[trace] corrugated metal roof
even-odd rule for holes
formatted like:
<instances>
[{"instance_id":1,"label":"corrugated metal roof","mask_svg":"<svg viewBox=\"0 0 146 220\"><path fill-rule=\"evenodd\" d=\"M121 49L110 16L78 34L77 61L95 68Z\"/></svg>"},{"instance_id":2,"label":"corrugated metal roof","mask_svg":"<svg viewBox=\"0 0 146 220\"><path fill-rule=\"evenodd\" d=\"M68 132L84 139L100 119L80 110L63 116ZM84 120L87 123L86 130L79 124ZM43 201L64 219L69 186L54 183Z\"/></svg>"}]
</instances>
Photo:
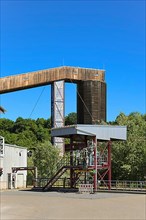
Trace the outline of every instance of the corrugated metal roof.
<instances>
[{"instance_id":1,"label":"corrugated metal roof","mask_svg":"<svg viewBox=\"0 0 146 220\"><path fill-rule=\"evenodd\" d=\"M96 136L96 139L99 140L126 140L127 138L127 127L125 126L120 126L102 125L92 125L78 124L76 125L68 126L57 128L53 128L51 131L51 135L54 137L69 137L72 135L77 138L77 136L88 136L86 137Z\"/></svg>"}]
</instances>

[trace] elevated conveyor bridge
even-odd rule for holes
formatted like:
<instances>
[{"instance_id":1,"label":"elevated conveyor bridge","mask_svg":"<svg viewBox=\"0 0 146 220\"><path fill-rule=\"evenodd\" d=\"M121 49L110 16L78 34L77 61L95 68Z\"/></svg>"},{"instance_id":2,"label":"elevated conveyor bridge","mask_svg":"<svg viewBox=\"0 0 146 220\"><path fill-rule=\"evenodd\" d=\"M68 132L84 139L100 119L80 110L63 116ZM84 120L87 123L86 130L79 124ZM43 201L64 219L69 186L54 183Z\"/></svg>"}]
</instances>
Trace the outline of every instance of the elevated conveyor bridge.
<instances>
[{"instance_id":1,"label":"elevated conveyor bridge","mask_svg":"<svg viewBox=\"0 0 146 220\"><path fill-rule=\"evenodd\" d=\"M0 94L3 94L21 90L47 85L51 85L51 108L52 128L57 127L64 127L64 122L65 114L64 116L65 108L65 82L68 82L77 84L77 124L95 124L101 120L106 121L106 85L104 77L105 71L103 70L87 68L64 66L60 67L32 72L4 77L0 78ZM64 151L64 143L63 138L53 137L52 140L53 144L58 146L61 150L63 155ZM9 109L6 110L9 111Z\"/></svg>"}]
</instances>

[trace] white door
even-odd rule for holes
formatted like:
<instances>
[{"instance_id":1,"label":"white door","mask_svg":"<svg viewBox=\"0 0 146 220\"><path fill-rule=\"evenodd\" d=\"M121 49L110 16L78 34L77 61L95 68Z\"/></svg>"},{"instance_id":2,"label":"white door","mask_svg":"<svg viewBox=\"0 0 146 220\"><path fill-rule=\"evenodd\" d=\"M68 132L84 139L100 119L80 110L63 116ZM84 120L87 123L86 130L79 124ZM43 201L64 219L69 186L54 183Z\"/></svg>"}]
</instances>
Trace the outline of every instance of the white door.
<instances>
[{"instance_id":1,"label":"white door","mask_svg":"<svg viewBox=\"0 0 146 220\"><path fill-rule=\"evenodd\" d=\"M22 174L18 174L17 177L17 188L23 188L24 186L24 175Z\"/></svg>"}]
</instances>

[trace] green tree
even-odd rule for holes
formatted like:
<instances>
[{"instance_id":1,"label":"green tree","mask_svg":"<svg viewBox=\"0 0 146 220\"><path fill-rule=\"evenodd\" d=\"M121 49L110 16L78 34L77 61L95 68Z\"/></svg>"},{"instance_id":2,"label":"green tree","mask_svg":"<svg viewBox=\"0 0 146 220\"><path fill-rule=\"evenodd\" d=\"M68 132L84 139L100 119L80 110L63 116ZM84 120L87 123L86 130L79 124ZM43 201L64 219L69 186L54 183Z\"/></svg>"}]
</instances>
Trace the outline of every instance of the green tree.
<instances>
[{"instance_id":1,"label":"green tree","mask_svg":"<svg viewBox=\"0 0 146 220\"><path fill-rule=\"evenodd\" d=\"M73 112L74 113L69 113L65 118L65 125L70 125L77 124L77 114Z\"/></svg>"},{"instance_id":2,"label":"green tree","mask_svg":"<svg viewBox=\"0 0 146 220\"><path fill-rule=\"evenodd\" d=\"M140 114L140 113L135 112L137 113L132 113L127 116L123 113L120 114L116 119L115 123L119 125L127 125L127 141L123 142L117 142L113 143L112 152L112 158L113 174L113 178L116 179L120 179L139 180L143 180L145 175L143 167L146 162L146 147L145 143L146 131L146 125L145 116Z\"/></svg>"},{"instance_id":3,"label":"green tree","mask_svg":"<svg viewBox=\"0 0 146 220\"><path fill-rule=\"evenodd\" d=\"M54 173L56 169L56 166L58 162L60 159L59 153L59 149L58 149L53 146L52 146L50 142L46 141L46 142L38 144L34 149L33 154L33 161L35 166L37 166L38 170L38 176L42 178L44 177L45 178L51 177Z\"/></svg>"},{"instance_id":4,"label":"green tree","mask_svg":"<svg viewBox=\"0 0 146 220\"><path fill-rule=\"evenodd\" d=\"M2 118L0 120L0 131L7 131L12 132L14 124L14 121L8 119Z\"/></svg>"}]
</instances>

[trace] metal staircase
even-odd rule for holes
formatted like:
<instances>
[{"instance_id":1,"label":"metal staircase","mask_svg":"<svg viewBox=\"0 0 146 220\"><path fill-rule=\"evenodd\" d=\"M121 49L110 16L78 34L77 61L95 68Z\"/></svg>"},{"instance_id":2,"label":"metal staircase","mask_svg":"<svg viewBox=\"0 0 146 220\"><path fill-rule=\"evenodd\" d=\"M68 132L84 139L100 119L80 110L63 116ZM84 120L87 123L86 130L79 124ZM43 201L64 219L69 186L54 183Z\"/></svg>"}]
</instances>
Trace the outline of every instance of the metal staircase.
<instances>
[{"instance_id":1,"label":"metal staircase","mask_svg":"<svg viewBox=\"0 0 146 220\"><path fill-rule=\"evenodd\" d=\"M58 171L48 182L43 188L44 191L47 190L52 187L55 182L66 172L67 168L65 167L61 167Z\"/></svg>"},{"instance_id":2,"label":"metal staircase","mask_svg":"<svg viewBox=\"0 0 146 220\"><path fill-rule=\"evenodd\" d=\"M43 188L43 191L46 191L50 189L64 173L69 169L73 170L72 171L72 179L70 183L72 186L73 187L77 187L75 186L79 183L77 182L82 180L79 178L85 175L83 174L88 171L93 169L94 168L85 169L83 165L77 165L77 161L75 160L71 166L70 161L70 156L69 154L65 154L59 162L56 167L56 169L53 175L48 181Z\"/></svg>"},{"instance_id":3,"label":"metal staircase","mask_svg":"<svg viewBox=\"0 0 146 220\"><path fill-rule=\"evenodd\" d=\"M47 190L52 187L55 182L65 173L68 168L70 168L70 159L68 154L65 154L62 158L57 165L55 174L51 177L51 178L43 188L44 191Z\"/></svg>"}]
</instances>

